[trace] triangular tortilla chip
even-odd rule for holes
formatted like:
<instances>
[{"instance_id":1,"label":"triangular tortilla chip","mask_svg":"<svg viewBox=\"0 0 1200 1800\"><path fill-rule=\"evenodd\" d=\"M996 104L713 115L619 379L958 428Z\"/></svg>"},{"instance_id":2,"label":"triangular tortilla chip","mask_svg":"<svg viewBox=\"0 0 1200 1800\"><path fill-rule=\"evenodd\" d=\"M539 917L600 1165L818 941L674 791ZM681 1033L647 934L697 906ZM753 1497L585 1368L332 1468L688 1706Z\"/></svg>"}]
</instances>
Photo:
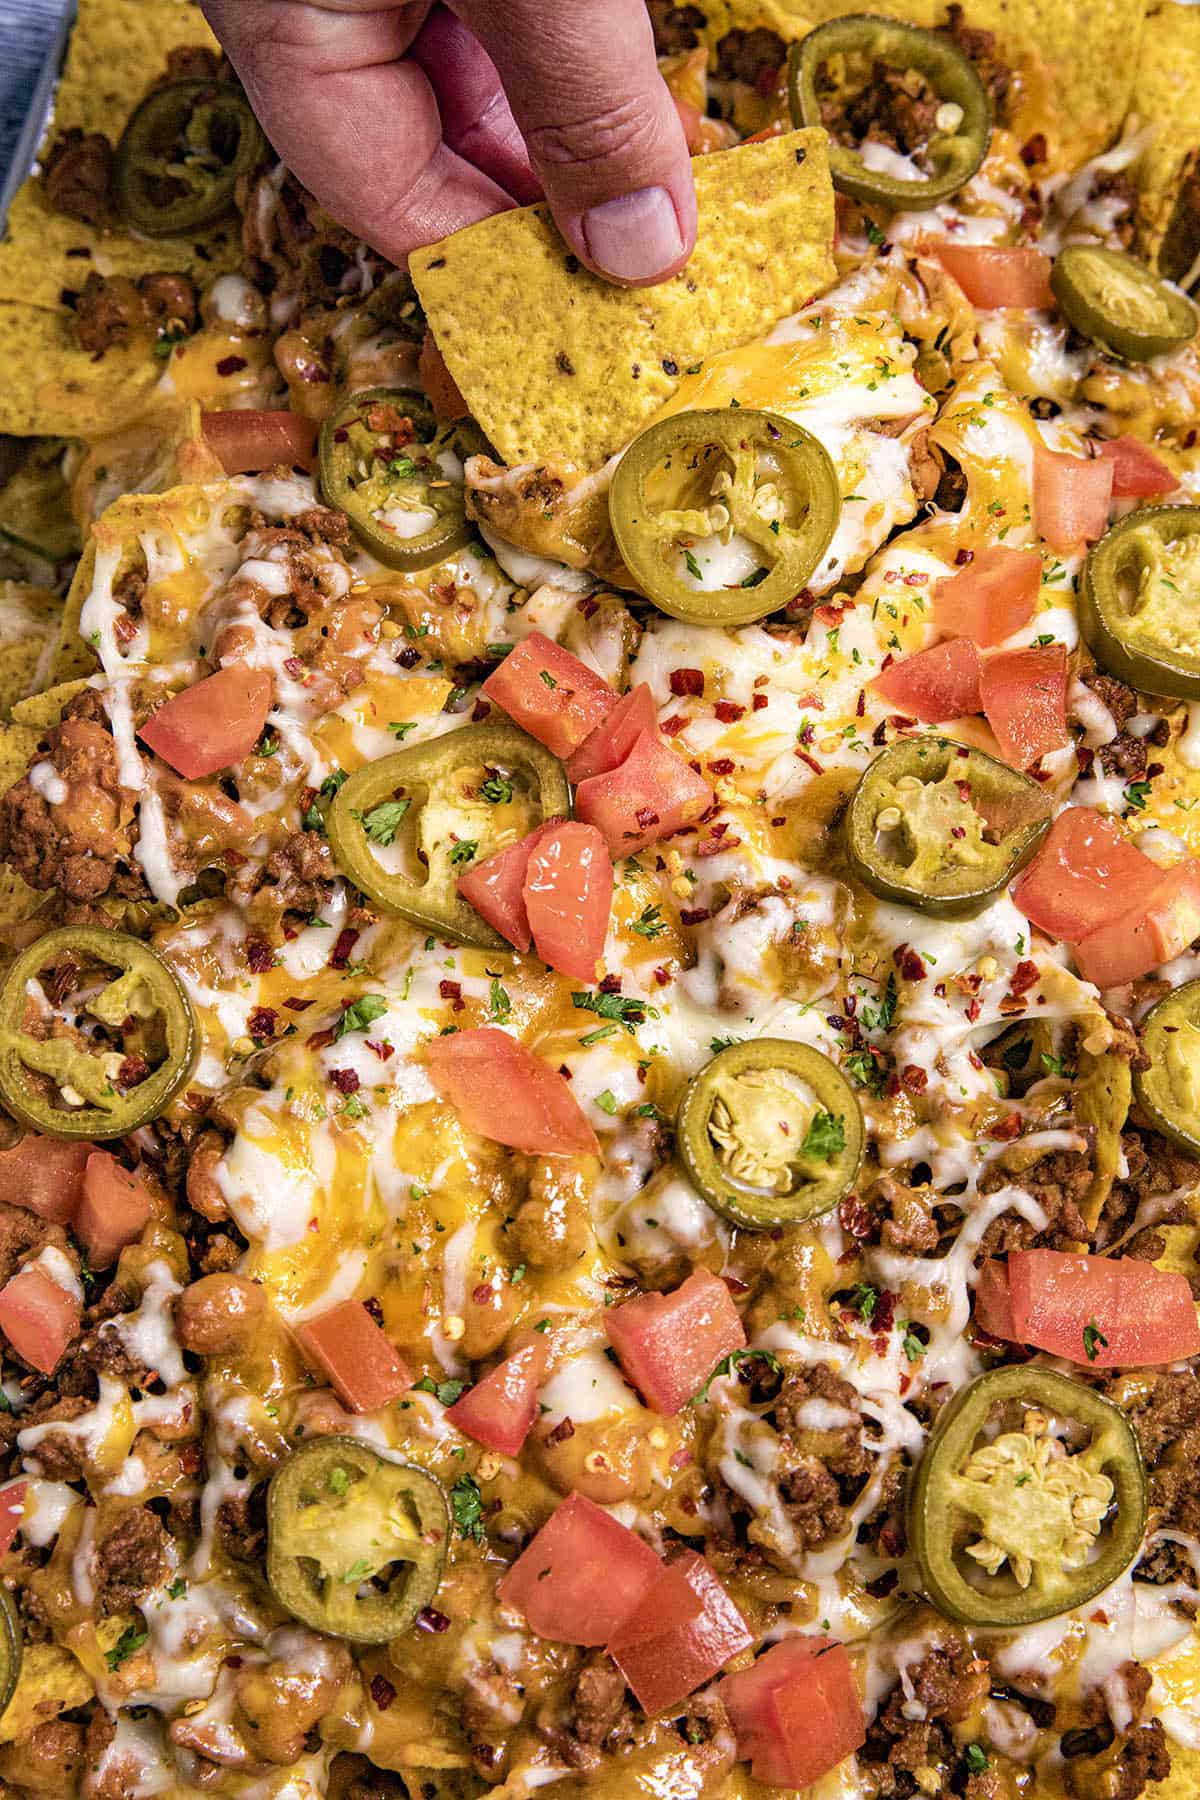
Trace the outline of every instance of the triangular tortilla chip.
<instances>
[{"instance_id":1,"label":"triangular tortilla chip","mask_svg":"<svg viewBox=\"0 0 1200 1800\"><path fill-rule=\"evenodd\" d=\"M671 396L682 372L711 353L747 343L822 292L836 277L831 253L835 213L824 132L792 133L694 160L700 227L696 251L683 272L659 286L635 290L612 287L581 267L558 234L545 205L507 212L477 223L412 256L410 266L431 329L454 378L487 436L510 464L554 456L595 467L621 448Z\"/></svg>"}]
</instances>

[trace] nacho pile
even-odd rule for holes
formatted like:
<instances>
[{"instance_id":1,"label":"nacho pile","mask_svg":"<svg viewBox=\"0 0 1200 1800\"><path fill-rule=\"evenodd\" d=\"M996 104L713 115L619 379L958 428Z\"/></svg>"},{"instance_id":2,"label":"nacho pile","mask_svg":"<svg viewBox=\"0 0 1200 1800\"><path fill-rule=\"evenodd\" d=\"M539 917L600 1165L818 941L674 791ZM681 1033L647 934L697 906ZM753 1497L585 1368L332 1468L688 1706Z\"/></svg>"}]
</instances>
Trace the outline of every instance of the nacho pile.
<instances>
[{"instance_id":1,"label":"nacho pile","mask_svg":"<svg viewBox=\"0 0 1200 1800\"><path fill-rule=\"evenodd\" d=\"M889 3L867 17L819 0L650 1L658 53L693 149L702 229L688 269L663 287L618 292L577 266L542 206L506 212L392 267L335 223L270 152L191 0L84 0L47 139L0 242L0 1639L0 1792L14 1800L225 1794L248 1800L765 1800L1196 1800L1200 1795L1200 633L1200 499L1196 9L1164 1Z\"/></svg>"}]
</instances>

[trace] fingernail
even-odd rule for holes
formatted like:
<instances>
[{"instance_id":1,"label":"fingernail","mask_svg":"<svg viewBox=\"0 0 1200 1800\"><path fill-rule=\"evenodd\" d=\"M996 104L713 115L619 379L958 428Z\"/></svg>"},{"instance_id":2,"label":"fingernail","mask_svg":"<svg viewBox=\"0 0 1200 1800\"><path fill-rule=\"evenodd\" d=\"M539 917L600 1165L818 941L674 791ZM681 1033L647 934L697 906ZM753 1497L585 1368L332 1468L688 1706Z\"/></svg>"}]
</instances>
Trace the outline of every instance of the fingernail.
<instances>
[{"instance_id":1,"label":"fingernail","mask_svg":"<svg viewBox=\"0 0 1200 1800\"><path fill-rule=\"evenodd\" d=\"M683 254L684 242L672 197L662 186L651 186L593 207L583 215L581 223L584 240L590 259L606 274L616 280L626 282L652 281L674 265Z\"/></svg>"}]
</instances>

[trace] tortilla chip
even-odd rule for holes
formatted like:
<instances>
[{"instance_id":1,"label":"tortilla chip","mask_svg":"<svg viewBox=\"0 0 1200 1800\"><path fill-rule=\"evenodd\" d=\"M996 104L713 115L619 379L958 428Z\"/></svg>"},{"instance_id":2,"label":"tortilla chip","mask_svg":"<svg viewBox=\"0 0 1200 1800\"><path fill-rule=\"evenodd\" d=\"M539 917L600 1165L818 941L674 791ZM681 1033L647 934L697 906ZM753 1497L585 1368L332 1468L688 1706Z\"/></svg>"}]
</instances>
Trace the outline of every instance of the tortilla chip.
<instances>
[{"instance_id":1,"label":"tortilla chip","mask_svg":"<svg viewBox=\"0 0 1200 1800\"><path fill-rule=\"evenodd\" d=\"M1153 265L1175 280L1186 274L1200 247L1200 234L1193 228L1172 233L1172 226L1189 224L1174 217L1181 188L1200 155L1200 9L1166 0L1155 0L1147 15L1135 90L1138 116L1154 129L1154 138L1136 168L1140 192L1138 215L1138 249Z\"/></svg>"},{"instance_id":2,"label":"tortilla chip","mask_svg":"<svg viewBox=\"0 0 1200 1800\"><path fill-rule=\"evenodd\" d=\"M1117 135L1135 93L1138 46L1148 0L970 0L965 9L968 26L996 33L998 53L1017 75L1016 103L1008 103L1016 135L1022 143L1040 131L1046 134L1052 159L1075 167L1108 146ZM946 20L946 0L872 0L868 7L851 0L705 0L709 44L715 44L732 28L765 27L792 41L827 19L866 11L891 16L926 27L942 26Z\"/></svg>"},{"instance_id":3,"label":"tortilla chip","mask_svg":"<svg viewBox=\"0 0 1200 1800\"><path fill-rule=\"evenodd\" d=\"M65 1711L82 1705L92 1698L94 1690L92 1681L69 1650L54 1643L33 1643L24 1647L20 1674L12 1698L0 1718L0 1744L27 1737L38 1727Z\"/></svg>"},{"instance_id":4,"label":"tortilla chip","mask_svg":"<svg viewBox=\"0 0 1200 1800\"><path fill-rule=\"evenodd\" d=\"M86 533L96 518L113 502L127 493L161 492L176 485L202 483L223 478L223 466L208 446L202 434L200 403L171 396L155 396L150 408L119 430L90 442L71 484L70 507L81 532Z\"/></svg>"},{"instance_id":5,"label":"tortilla chip","mask_svg":"<svg viewBox=\"0 0 1200 1800\"><path fill-rule=\"evenodd\" d=\"M19 700L12 708L11 717L14 724L33 730L40 735L59 724L67 704L88 685L85 678L60 683Z\"/></svg>"},{"instance_id":6,"label":"tortilla chip","mask_svg":"<svg viewBox=\"0 0 1200 1800\"><path fill-rule=\"evenodd\" d=\"M0 581L0 714L45 685L56 646L63 605L61 597L52 591L16 581Z\"/></svg>"},{"instance_id":7,"label":"tortilla chip","mask_svg":"<svg viewBox=\"0 0 1200 1800\"><path fill-rule=\"evenodd\" d=\"M158 270L186 270L203 281L237 264L240 254L238 222L233 216L190 238L140 239L117 226L106 233L52 211L45 203L37 177L30 177L13 198L0 251L0 299L60 310L63 290L81 289L88 273L134 276ZM181 45L215 47L216 42L194 0L81 0L43 151L67 128L103 132L115 145L132 111L150 85L163 75L168 50Z\"/></svg>"},{"instance_id":8,"label":"tortilla chip","mask_svg":"<svg viewBox=\"0 0 1200 1800\"><path fill-rule=\"evenodd\" d=\"M99 665L91 646L80 635L80 615L93 581L95 566L95 540L89 540L74 574L62 611L57 643L50 669L50 681L56 686L66 682L83 679L96 673Z\"/></svg>"},{"instance_id":9,"label":"tortilla chip","mask_svg":"<svg viewBox=\"0 0 1200 1800\"><path fill-rule=\"evenodd\" d=\"M476 418L502 457L512 464L553 456L596 467L624 445L673 393L679 373L708 354L751 341L825 289L836 276L831 254L834 212L824 132L806 130L694 160L700 219L698 246L686 270L662 285L638 290L614 288L580 267L563 243L544 205L498 214L411 256L411 273L439 348Z\"/></svg>"},{"instance_id":10,"label":"tortilla chip","mask_svg":"<svg viewBox=\"0 0 1200 1800\"><path fill-rule=\"evenodd\" d=\"M18 436L95 437L116 429L145 407L148 392L158 379L162 368L142 346L113 347L99 360L79 348L68 312L55 313L39 307L0 303L0 362L6 374L0 386L0 431Z\"/></svg>"},{"instance_id":11,"label":"tortilla chip","mask_svg":"<svg viewBox=\"0 0 1200 1800\"><path fill-rule=\"evenodd\" d=\"M66 446L60 439L36 439L22 447L24 455L0 492L0 538L52 566L78 553L81 539L69 512L67 484L63 469Z\"/></svg>"}]
</instances>

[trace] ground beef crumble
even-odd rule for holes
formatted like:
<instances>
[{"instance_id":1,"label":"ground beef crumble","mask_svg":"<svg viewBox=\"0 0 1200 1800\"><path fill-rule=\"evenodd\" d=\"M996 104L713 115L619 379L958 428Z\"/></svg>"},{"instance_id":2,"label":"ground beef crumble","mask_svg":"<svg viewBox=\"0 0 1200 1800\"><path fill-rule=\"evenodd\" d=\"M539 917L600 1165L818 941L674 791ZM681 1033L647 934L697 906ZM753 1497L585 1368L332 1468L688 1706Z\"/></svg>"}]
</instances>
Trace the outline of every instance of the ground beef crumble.
<instances>
[{"instance_id":1,"label":"ground beef crumble","mask_svg":"<svg viewBox=\"0 0 1200 1800\"><path fill-rule=\"evenodd\" d=\"M941 1780L937 1793L949 1792L948 1778L960 1761L960 1751L949 1727L962 1722L987 1695L990 1687L990 1664L956 1634L948 1631L908 1673L913 1695L924 1716L913 1719L906 1689L897 1686L885 1701L870 1728L859 1761L866 1792L883 1800L905 1800L919 1793L930 1793L926 1771L936 1771Z\"/></svg>"}]
</instances>

